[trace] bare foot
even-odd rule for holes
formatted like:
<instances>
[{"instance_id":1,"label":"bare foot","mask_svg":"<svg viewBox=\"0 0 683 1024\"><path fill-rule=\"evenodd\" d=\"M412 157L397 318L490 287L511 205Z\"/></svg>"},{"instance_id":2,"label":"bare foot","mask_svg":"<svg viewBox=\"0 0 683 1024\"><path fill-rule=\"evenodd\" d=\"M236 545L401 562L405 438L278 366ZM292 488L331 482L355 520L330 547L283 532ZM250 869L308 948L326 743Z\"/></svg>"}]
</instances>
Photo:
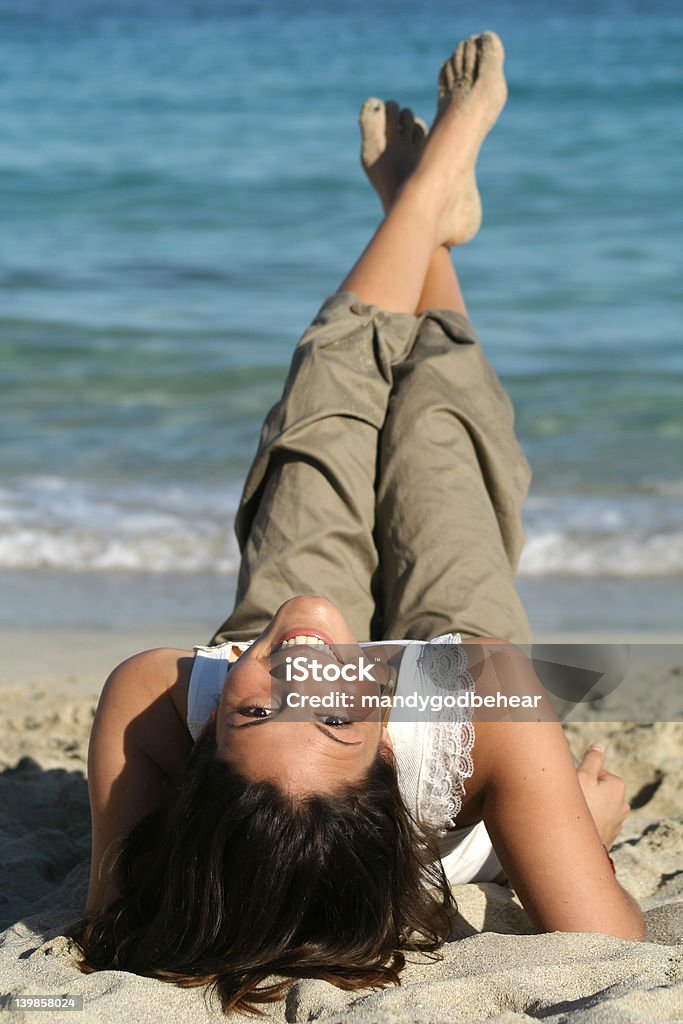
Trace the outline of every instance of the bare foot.
<instances>
[{"instance_id":1,"label":"bare foot","mask_svg":"<svg viewBox=\"0 0 683 1024\"><path fill-rule=\"evenodd\" d=\"M481 204L475 173L477 156L484 139L496 121L507 97L507 89L503 71L504 49L498 35L488 32L461 42L452 56L442 67L439 77L439 98L437 116L428 137L414 177L422 180L427 188L443 190L444 203L439 225L439 240L446 245L462 245L475 235L481 225Z\"/></svg>"},{"instance_id":2,"label":"bare foot","mask_svg":"<svg viewBox=\"0 0 683 1024\"><path fill-rule=\"evenodd\" d=\"M385 212L389 209L405 181L416 168L425 143L428 128L423 121L415 117L409 108L400 109L395 101L384 101L371 97L363 105L359 118L362 139L361 152L361 163L371 183L378 194Z\"/></svg>"}]
</instances>

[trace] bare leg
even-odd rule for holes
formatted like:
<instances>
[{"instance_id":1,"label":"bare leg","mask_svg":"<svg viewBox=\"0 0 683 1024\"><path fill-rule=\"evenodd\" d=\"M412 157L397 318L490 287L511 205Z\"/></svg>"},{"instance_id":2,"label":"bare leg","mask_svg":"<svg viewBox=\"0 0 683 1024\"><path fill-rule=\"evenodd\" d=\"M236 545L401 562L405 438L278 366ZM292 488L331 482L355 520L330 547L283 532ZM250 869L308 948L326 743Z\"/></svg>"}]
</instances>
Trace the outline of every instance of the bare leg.
<instances>
[{"instance_id":1,"label":"bare leg","mask_svg":"<svg viewBox=\"0 0 683 1024\"><path fill-rule=\"evenodd\" d=\"M520 519L529 473L514 435L510 404L465 319L465 306L447 246L441 245L432 254L415 312L427 312L409 356L394 368L392 395L381 434L375 533L380 554L382 593L377 602L382 614L375 624L377 637L426 639L456 628L469 635L503 637L519 641L528 638L528 625L514 585L513 572L522 538ZM426 144L426 128L409 110L373 99L366 102L360 116L362 144L361 162L387 214L417 167Z\"/></svg>"},{"instance_id":2,"label":"bare leg","mask_svg":"<svg viewBox=\"0 0 683 1024\"><path fill-rule=\"evenodd\" d=\"M499 38L490 32L461 43L442 69L439 82L439 107L435 123L426 141L416 168L400 189L385 218L357 263L340 287L340 291L352 291L364 302L395 312L413 313L418 308L434 253L440 246L464 244L477 232L481 221L481 206L475 178L476 159L484 138L497 119L507 94L503 70L504 51Z\"/></svg>"},{"instance_id":3,"label":"bare leg","mask_svg":"<svg viewBox=\"0 0 683 1024\"><path fill-rule=\"evenodd\" d=\"M385 214L389 212L407 178L416 168L424 147L428 129L422 120L416 119L409 108L400 109L394 101L383 102L371 97L363 106L359 120L362 138L361 163L382 204ZM467 315L464 300L452 262L449 249L445 246L439 246L435 250L428 266L421 294L414 312L418 313L431 308L449 309Z\"/></svg>"},{"instance_id":4,"label":"bare leg","mask_svg":"<svg viewBox=\"0 0 683 1024\"><path fill-rule=\"evenodd\" d=\"M456 272L453 265L450 252L448 248L441 246L434 252L417 307L416 314L429 309L449 309L467 316L467 310Z\"/></svg>"},{"instance_id":5,"label":"bare leg","mask_svg":"<svg viewBox=\"0 0 683 1024\"><path fill-rule=\"evenodd\" d=\"M416 309L434 250L444 241L439 226L442 216L438 195L423 187L420 182L410 179L357 263L340 286L339 291L355 293L363 302L376 305L388 311L413 314Z\"/></svg>"},{"instance_id":6,"label":"bare leg","mask_svg":"<svg viewBox=\"0 0 683 1024\"><path fill-rule=\"evenodd\" d=\"M341 290L355 292L361 301L358 305L339 293L326 302L296 348L281 400L268 413L237 512L236 531L242 556L234 610L211 641L251 639L260 633L278 606L294 594L320 594L340 607L353 633L359 640L379 635L374 625L380 588L378 554L374 533L378 450L392 390L395 368L405 362L414 346L420 318L413 316L438 246L466 241L479 227L479 208L473 169L478 149L505 99L502 46L493 35L461 44L442 72L442 103L423 156ZM363 302L397 312L395 316L376 315ZM464 321L454 328L458 337L469 329ZM445 316L462 321L456 312Z\"/></svg>"}]
</instances>

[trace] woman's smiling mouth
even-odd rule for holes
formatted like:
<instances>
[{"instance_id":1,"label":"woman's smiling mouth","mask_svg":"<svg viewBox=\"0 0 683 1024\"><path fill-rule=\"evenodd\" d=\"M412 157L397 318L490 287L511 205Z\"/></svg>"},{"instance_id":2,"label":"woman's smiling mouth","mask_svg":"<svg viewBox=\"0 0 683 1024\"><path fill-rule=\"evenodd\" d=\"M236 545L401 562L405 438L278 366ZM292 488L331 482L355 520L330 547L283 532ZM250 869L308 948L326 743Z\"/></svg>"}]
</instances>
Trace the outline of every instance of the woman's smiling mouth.
<instances>
[{"instance_id":1,"label":"woman's smiling mouth","mask_svg":"<svg viewBox=\"0 0 683 1024\"><path fill-rule=\"evenodd\" d=\"M322 653L328 654L341 664L344 664L335 645L329 639L316 632L296 628L288 630L272 648L271 655L286 649L288 650L299 646L314 647Z\"/></svg>"}]
</instances>

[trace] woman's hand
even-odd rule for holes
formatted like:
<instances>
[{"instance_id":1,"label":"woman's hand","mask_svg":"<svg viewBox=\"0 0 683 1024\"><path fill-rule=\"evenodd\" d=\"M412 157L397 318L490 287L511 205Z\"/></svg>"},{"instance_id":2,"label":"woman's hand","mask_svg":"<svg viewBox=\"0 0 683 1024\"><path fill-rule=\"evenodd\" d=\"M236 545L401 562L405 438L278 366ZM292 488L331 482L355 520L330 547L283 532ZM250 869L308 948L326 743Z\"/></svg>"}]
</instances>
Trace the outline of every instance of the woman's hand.
<instances>
[{"instance_id":1,"label":"woman's hand","mask_svg":"<svg viewBox=\"0 0 683 1024\"><path fill-rule=\"evenodd\" d=\"M605 750L600 744L593 744L586 751L577 769L578 780L585 799L603 843L609 851L620 831L622 825L630 810L630 806L625 800L625 785L620 776L604 770Z\"/></svg>"}]
</instances>

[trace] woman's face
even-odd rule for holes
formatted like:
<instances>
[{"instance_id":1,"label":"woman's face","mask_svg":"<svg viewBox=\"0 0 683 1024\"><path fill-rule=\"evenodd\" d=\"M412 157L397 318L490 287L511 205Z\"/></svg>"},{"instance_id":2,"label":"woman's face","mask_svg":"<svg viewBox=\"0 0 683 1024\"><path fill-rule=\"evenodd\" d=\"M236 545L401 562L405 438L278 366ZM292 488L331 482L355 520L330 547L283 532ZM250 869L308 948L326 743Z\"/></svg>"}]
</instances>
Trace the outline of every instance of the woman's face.
<instances>
[{"instance_id":1,"label":"woman's face","mask_svg":"<svg viewBox=\"0 0 683 1024\"><path fill-rule=\"evenodd\" d=\"M379 694L380 670L368 663L339 610L323 597L294 597L281 606L262 634L230 669L217 712L216 727L219 757L232 764L251 781L271 781L293 793L327 792L364 778L381 745L391 745L387 732L382 726L379 710L369 708L362 697ZM364 664L366 681L354 681L359 675ZM311 638L304 646L301 637ZM305 661L293 663L300 656Z\"/></svg>"}]
</instances>

